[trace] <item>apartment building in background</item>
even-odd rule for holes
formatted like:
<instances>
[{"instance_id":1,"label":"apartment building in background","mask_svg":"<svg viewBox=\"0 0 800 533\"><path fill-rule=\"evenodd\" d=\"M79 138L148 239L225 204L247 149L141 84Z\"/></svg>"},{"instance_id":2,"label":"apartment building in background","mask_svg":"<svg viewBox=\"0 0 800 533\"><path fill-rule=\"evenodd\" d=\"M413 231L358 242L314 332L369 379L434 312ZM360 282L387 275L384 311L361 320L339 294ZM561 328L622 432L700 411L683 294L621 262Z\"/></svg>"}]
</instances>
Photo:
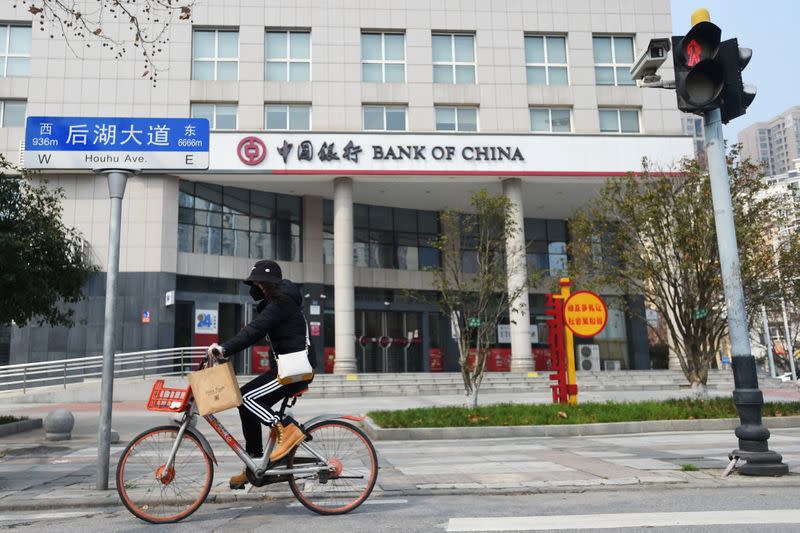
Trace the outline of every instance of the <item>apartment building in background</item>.
<instances>
[{"instance_id":1,"label":"apartment building in background","mask_svg":"<svg viewBox=\"0 0 800 533\"><path fill-rule=\"evenodd\" d=\"M800 158L800 106L793 106L769 121L756 123L742 130L738 136L738 142L742 144L742 157L748 158L754 161L759 161L763 164L765 174L769 176L784 174L794 169L793 159Z\"/></svg>"}]
</instances>

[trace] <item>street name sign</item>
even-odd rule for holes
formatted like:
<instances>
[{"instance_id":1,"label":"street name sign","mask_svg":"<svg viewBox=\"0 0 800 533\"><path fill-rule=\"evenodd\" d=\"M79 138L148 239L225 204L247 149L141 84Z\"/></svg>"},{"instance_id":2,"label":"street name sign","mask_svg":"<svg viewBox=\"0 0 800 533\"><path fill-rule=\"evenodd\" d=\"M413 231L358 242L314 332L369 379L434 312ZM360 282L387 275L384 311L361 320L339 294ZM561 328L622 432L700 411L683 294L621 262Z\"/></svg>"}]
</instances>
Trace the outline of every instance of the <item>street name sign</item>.
<instances>
[{"instance_id":1,"label":"street name sign","mask_svg":"<svg viewBox=\"0 0 800 533\"><path fill-rule=\"evenodd\" d=\"M35 116L26 119L24 167L30 169L75 170L102 170L109 169L132 170L204 170L208 168L210 137L208 119L172 118L75 117Z\"/></svg>"}]
</instances>

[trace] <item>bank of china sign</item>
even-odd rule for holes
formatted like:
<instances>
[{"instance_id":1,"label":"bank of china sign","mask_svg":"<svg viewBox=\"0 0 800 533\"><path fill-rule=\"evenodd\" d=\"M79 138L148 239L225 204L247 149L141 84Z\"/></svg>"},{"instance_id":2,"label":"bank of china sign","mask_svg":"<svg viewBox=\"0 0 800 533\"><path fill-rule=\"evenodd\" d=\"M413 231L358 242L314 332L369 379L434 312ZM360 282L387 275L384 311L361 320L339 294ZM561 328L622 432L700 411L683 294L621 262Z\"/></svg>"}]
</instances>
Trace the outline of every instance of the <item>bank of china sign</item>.
<instances>
[{"instance_id":1,"label":"bank of china sign","mask_svg":"<svg viewBox=\"0 0 800 533\"><path fill-rule=\"evenodd\" d=\"M108 169L137 170L203 170L208 168L209 156L209 124L207 119L143 118L104 117L61 117L37 116L27 118L24 157L24 166L31 169L96 170Z\"/></svg>"},{"instance_id":2,"label":"bank of china sign","mask_svg":"<svg viewBox=\"0 0 800 533\"><path fill-rule=\"evenodd\" d=\"M212 138L212 170L231 167L246 170L301 173L322 173L331 171L372 172L385 172L409 171L416 168L427 173L439 167L443 170L465 168L473 164L496 168L505 163L512 169L523 169L526 159L521 148L516 144L489 144L485 138L478 141L475 137L378 134L371 135L355 134L271 134L215 134Z\"/></svg>"},{"instance_id":3,"label":"bank of china sign","mask_svg":"<svg viewBox=\"0 0 800 533\"><path fill-rule=\"evenodd\" d=\"M464 134L276 132L216 132L211 135L210 173L240 172L286 174L331 174L335 175L382 174L459 175L478 174L499 175L607 173L622 174L641 169L641 158L646 155L653 161L670 164L691 152L691 140L681 137L546 135L498 135Z\"/></svg>"}]
</instances>

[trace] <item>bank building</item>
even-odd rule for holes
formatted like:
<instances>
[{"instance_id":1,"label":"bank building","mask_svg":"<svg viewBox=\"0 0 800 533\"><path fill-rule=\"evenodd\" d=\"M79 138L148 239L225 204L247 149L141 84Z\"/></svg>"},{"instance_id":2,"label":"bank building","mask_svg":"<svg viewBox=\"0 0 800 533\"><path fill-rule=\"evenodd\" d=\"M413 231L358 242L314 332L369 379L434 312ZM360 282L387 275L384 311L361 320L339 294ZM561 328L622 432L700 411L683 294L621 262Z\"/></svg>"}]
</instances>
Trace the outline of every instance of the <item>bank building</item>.
<instances>
[{"instance_id":1,"label":"bank building","mask_svg":"<svg viewBox=\"0 0 800 533\"><path fill-rule=\"evenodd\" d=\"M231 337L254 315L254 303L241 282L257 259L275 259L287 277L300 285L316 358L327 372L445 372L459 369L450 319L438 305L407 298L408 291L433 292L431 268L441 260L429 242L440 232L439 211L467 206L470 194L483 188L507 195L521 215L528 267L560 277L567 264L568 218L597 192L607 178L641 170L642 157L667 167L693 151L692 140L684 134L673 91L638 89L630 77L629 66L652 38L672 35L669 0L476 1L364 0L267 2L197 2L190 22L174 21L156 86L142 76L140 58L131 52L120 60L92 46L79 59L60 41L33 27L26 6L1 5L0 145L11 161L24 160L25 116L208 118L211 131L208 169L164 173L142 172L129 176L123 202L116 340L119 352L208 344ZM109 191L105 176L87 172L50 172L50 182L65 189L64 222L82 232L88 253L101 271L90 278L72 328L26 325L1 328L0 363L19 363L102 354L105 278L109 233ZM651 368L642 295L608 295L607 300L622 299L638 314L611 309L607 328L597 337L583 340L602 368L642 369ZM529 288L529 313L498 328L489 370L544 370L547 345L543 286ZM236 360L240 373L263 371L264 358L254 351ZM462 268L469 269L475 252L462 240Z\"/></svg>"}]
</instances>

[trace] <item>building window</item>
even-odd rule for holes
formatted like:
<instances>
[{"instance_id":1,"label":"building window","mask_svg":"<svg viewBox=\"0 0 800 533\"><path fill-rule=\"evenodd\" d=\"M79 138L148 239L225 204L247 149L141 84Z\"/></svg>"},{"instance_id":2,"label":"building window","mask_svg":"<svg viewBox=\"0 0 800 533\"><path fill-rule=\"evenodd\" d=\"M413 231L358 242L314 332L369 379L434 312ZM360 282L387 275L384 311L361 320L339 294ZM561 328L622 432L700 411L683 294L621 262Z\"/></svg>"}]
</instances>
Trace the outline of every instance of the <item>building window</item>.
<instances>
[{"instance_id":1,"label":"building window","mask_svg":"<svg viewBox=\"0 0 800 533\"><path fill-rule=\"evenodd\" d=\"M597 85L635 85L630 73L630 67L634 58L633 36L594 36L593 43L596 80Z\"/></svg>"},{"instance_id":2,"label":"building window","mask_svg":"<svg viewBox=\"0 0 800 533\"><path fill-rule=\"evenodd\" d=\"M531 85L569 85L566 46L566 37L560 36L525 36L525 48L527 83Z\"/></svg>"},{"instance_id":3,"label":"building window","mask_svg":"<svg viewBox=\"0 0 800 533\"><path fill-rule=\"evenodd\" d=\"M639 111L634 109L600 109L599 113L600 131L607 133L640 133L639 115Z\"/></svg>"},{"instance_id":4,"label":"building window","mask_svg":"<svg viewBox=\"0 0 800 533\"><path fill-rule=\"evenodd\" d=\"M265 128L268 130L310 130L310 105L276 105L270 104L265 106Z\"/></svg>"},{"instance_id":5,"label":"building window","mask_svg":"<svg viewBox=\"0 0 800 533\"><path fill-rule=\"evenodd\" d=\"M433 34L432 39L433 65L433 83L458 84L476 84L475 45L475 36L471 34Z\"/></svg>"},{"instance_id":6,"label":"building window","mask_svg":"<svg viewBox=\"0 0 800 533\"><path fill-rule=\"evenodd\" d=\"M26 102L21 100L2 100L0 103L0 124L4 127L25 127L26 111Z\"/></svg>"},{"instance_id":7,"label":"building window","mask_svg":"<svg viewBox=\"0 0 800 533\"><path fill-rule=\"evenodd\" d=\"M0 25L0 71L4 77L19 76L29 76L29 67L31 44L31 26Z\"/></svg>"},{"instance_id":8,"label":"building window","mask_svg":"<svg viewBox=\"0 0 800 533\"><path fill-rule=\"evenodd\" d=\"M422 270L440 265L439 252L430 245L439 237L439 228L438 212L354 204L354 266L410 270ZM323 258L325 264L333 264L333 201L325 200L323 206Z\"/></svg>"},{"instance_id":9,"label":"building window","mask_svg":"<svg viewBox=\"0 0 800 533\"><path fill-rule=\"evenodd\" d=\"M238 80L239 44L239 30L194 30L193 35L192 57L193 61L192 70L192 80Z\"/></svg>"},{"instance_id":10,"label":"building window","mask_svg":"<svg viewBox=\"0 0 800 533\"><path fill-rule=\"evenodd\" d=\"M406 131L406 106L377 106L369 105L363 107L363 126L364 130L388 131Z\"/></svg>"},{"instance_id":11,"label":"building window","mask_svg":"<svg viewBox=\"0 0 800 533\"><path fill-rule=\"evenodd\" d=\"M571 113L569 108L530 108L531 131L537 132L558 133L567 133L571 132Z\"/></svg>"},{"instance_id":12,"label":"building window","mask_svg":"<svg viewBox=\"0 0 800 533\"><path fill-rule=\"evenodd\" d=\"M237 129L237 105L233 104L195 103L191 104L191 118L205 118L209 120L210 129L215 130L233 130Z\"/></svg>"},{"instance_id":13,"label":"building window","mask_svg":"<svg viewBox=\"0 0 800 533\"><path fill-rule=\"evenodd\" d=\"M365 32L361 34L362 64L362 82L372 82L401 83L405 82L405 35L400 33L383 33Z\"/></svg>"},{"instance_id":14,"label":"building window","mask_svg":"<svg viewBox=\"0 0 800 533\"><path fill-rule=\"evenodd\" d=\"M265 77L267 81L310 81L310 31L276 31L268 30L266 34L265 45L266 66Z\"/></svg>"},{"instance_id":15,"label":"building window","mask_svg":"<svg viewBox=\"0 0 800 533\"><path fill-rule=\"evenodd\" d=\"M478 112L477 108L471 107L455 107L435 106L436 131L474 132L478 130Z\"/></svg>"},{"instance_id":16,"label":"building window","mask_svg":"<svg viewBox=\"0 0 800 533\"><path fill-rule=\"evenodd\" d=\"M291 261L301 261L301 232L302 206L300 197L201 183L181 181L179 199L178 250L183 252Z\"/></svg>"},{"instance_id":17,"label":"building window","mask_svg":"<svg viewBox=\"0 0 800 533\"><path fill-rule=\"evenodd\" d=\"M526 251L528 269L547 272L551 276L555 277L565 275L567 268L567 228L565 220L543 219L526 219L524 221L524 228L527 253Z\"/></svg>"}]
</instances>

